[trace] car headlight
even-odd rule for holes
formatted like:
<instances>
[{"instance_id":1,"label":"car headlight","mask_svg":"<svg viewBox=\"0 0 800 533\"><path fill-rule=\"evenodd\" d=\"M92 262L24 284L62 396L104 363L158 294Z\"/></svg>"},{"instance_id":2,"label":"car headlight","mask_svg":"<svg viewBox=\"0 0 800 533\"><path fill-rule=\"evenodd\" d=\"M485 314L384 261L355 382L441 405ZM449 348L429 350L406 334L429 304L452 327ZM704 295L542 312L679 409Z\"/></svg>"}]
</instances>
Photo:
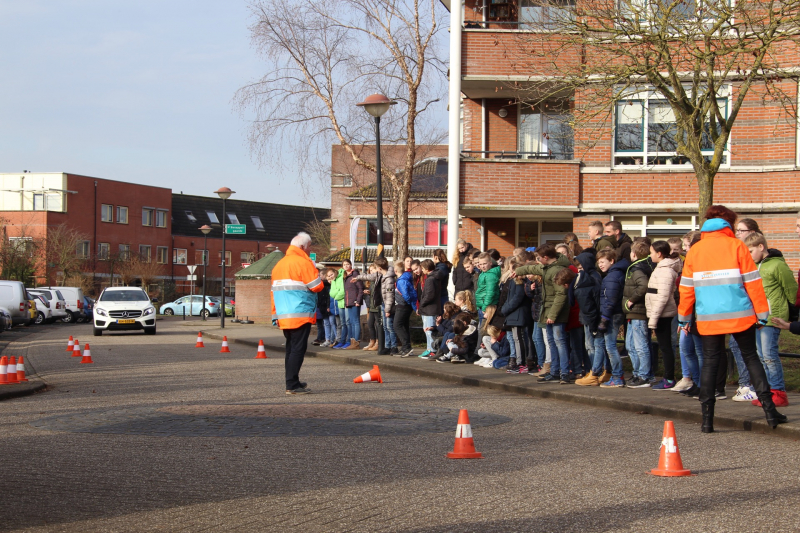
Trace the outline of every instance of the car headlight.
<instances>
[{"instance_id":1,"label":"car headlight","mask_svg":"<svg viewBox=\"0 0 800 533\"><path fill-rule=\"evenodd\" d=\"M154 307L149 307L145 309L143 313L143 316L147 316L153 314L155 311Z\"/></svg>"},{"instance_id":2,"label":"car headlight","mask_svg":"<svg viewBox=\"0 0 800 533\"><path fill-rule=\"evenodd\" d=\"M108 316L105 310L101 308L95 308L95 310L94 310L98 315L103 316Z\"/></svg>"}]
</instances>

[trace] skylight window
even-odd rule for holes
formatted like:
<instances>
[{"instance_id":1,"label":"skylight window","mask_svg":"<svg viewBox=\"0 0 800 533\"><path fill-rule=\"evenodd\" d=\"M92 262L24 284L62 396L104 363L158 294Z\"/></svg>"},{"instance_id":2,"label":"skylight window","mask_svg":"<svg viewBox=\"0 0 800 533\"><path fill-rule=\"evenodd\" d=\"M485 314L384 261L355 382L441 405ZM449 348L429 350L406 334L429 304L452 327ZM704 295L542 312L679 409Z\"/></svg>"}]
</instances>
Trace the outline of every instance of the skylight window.
<instances>
[{"instance_id":1,"label":"skylight window","mask_svg":"<svg viewBox=\"0 0 800 533\"><path fill-rule=\"evenodd\" d=\"M239 221L237 215L234 213L227 213L227 215L231 224L239 224Z\"/></svg>"},{"instance_id":2,"label":"skylight window","mask_svg":"<svg viewBox=\"0 0 800 533\"><path fill-rule=\"evenodd\" d=\"M262 232L265 231L264 225L263 224L259 216L251 216L251 219L253 223L257 230Z\"/></svg>"},{"instance_id":3,"label":"skylight window","mask_svg":"<svg viewBox=\"0 0 800 533\"><path fill-rule=\"evenodd\" d=\"M219 220L215 212L213 211L206 211L206 212L211 223L215 224L219 224Z\"/></svg>"},{"instance_id":4,"label":"skylight window","mask_svg":"<svg viewBox=\"0 0 800 533\"><path fill-rule=\"evenodd\" d=\"M197 220L195 216L193 215L192 211L187 210L185 213L190 222L197 222Z\"/></svg>"}]
</instances>

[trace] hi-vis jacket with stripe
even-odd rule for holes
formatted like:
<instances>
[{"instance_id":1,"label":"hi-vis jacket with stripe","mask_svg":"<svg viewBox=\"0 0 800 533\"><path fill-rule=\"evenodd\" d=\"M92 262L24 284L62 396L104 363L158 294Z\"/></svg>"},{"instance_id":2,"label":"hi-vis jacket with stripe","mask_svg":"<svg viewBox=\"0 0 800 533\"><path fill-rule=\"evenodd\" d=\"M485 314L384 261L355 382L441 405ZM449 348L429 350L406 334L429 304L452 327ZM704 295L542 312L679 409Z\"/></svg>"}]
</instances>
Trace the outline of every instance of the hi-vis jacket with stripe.
<instances>
[{"instance_id":1,"label":"hi-vis jacket with stripe","mask_svg":"<svg viewBox=\"0 0 800 533\"><path fill-rule=\"evenodd\" d=\"M680 286L679 322L687 323L691 321L693 306L696 310L698 331L702 335L728 334L746 330L759 320L766 320L769 315L769 307L759 272L744 243L735 238L730 225L722 219L710 219L703 224L701 241L692 246L685 259Z\"/></svg>"},{"instance_id":2,"label":"hi-vis jacket with stripe","mask_svg":"<svg viewBox=\"0 0 800 533\"><path fill-rule=\"evenodd\" d=\"M286 256L277 263L271 272L272 282L272 310L273 318L277 318L280 329L295 329L307 323L316 324L317 293L323 290L324 286L317 269L304 250L290 245L286 252Z\"/></svg>"}]
</instances>

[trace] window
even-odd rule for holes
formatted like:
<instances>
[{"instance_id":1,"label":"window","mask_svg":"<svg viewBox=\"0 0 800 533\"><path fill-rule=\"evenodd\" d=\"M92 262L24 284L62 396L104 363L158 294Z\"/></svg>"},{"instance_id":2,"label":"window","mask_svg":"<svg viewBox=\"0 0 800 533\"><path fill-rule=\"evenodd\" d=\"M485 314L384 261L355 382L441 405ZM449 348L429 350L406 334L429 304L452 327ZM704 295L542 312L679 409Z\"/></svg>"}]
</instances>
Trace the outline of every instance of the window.
<instances>
[{"instance_id":1,"label":"window","mask_svg":"<svg viewBox=\"0 0 800 533\"><path fill-rule=\"evenodd\" d=\"M33 196L33 210L38 211L45 210L45 197L43 193L34 193Z\"/></svg>"},{"instance_id":2,"label":"window","mask_svg":"<svg viewBox=\"0 0 800 533\"><path fill-rule=\"evenodd\" d=\"M446 220L424 220L424 246L436 247L443 246L447 246L447 230L448 226Z\"/></svg>"},{"instance_id":3,"label":"window","mask_svg":"<svg viewBox=\"0 0 800 533\"><path fill-rule=\"evenodd\" d=\"M104 260L108 259L110 247L109 243L98 243L98 248L97 255L99 260Z\"/></svg>"},{"instance_id":4,"label":"window","mask_svg":"<svg viewBox=\"0 0 800 533\"><path fill-rule=\"evenodd\" d=\"M168 260L168 247L159 246L157 249L156 259L156 263L161 264L166 264Z\"/></svg>"},{"instance_id":5,"label":"window","mask_svg":"<svg viewBox=\"0 0 800 533\"><path fill-rule=\"evenodd\" d=\"M148 263L151 262L151 245L139 245L139 255L141 260Z\"/></svg>"},{"instance_id":6,"label":"window","mask_svg":"<svg viewBox=\"0 0 800 533\"><path fill-rule=\"evenodd\" d=\"M207 214L209 219L212 224L219 224L219 220L217 216L214 211L206 211Z\"/></svg>"},{"instance_id":7,"label":"window","mask_svg":"<svg viewBox=\"0 0 800 533\"><path fill-rule=\"evenodd\" d=\"M343 186L348 187L352 186L353 184L352 176L350 175L344 175L342 178L342 182Z\"/></svg>"},{"instance_id":8,"label":"window","mask_svg":"<svg viewBox=\"0 0 800 533\"><path fill-rule=\"evenodd\" d=\"M173 251L173 264L186 265L187 263L187 249L174 248Z\"/></svg>"},{"instance_id":9,"label":"window","mask_svg":"<svg viewBox=\"0 0 800 533\"><path fill-rule=\"evenodd\" d=\"M719 25L720 29L729 28L733 21L733 2L729 0L685 0L678 3L662 0L619 0L618 6L622 20L630 24L635 24L635 21L647 26L659 27L664 21L664 17L669 17L668 23L670 29L676 32L685 31L687 26L693 28L704 25Z\"/></svg>"},{"instance_id":10,"label":"window","mask_svg":"<svg viewBox=\"0 0 800 533\"><path fill-rule=\"evenodd\" d=\"M45 193L33 193L33 210L40 211L62 211L63 204L62 197L62 193L58 192L49 192Z\"/></svg>"},{"instance_id":11,"label":"window","mask_svg":"<svg viewBox=\"0 0 800 533\"><path fill-rule=\"evenodd\" d=\"M208 259L209 257L208 250L195 250L195 265L208 265Z\"/></svg>"},{"instance_id":12,"label":"window","mask_svg":"<svg viewBox=\"0 0 800 533\"><path fill-rule=\"evenodd\" d=\"M259 216L251 216L251 219L257 231L264 232L265 230L264 226Z\"/></svg>"},{"instance_id":13,"label":"window","mask_svg":"<svg viewBox=\"0 0 800 533\"><path fill-rule=\"evenodd\" d=\"M124 206L117 206L116 210L117 214L117 223L124 224L128 224L128 207Z\"/></svg>"},{"instance_id":14,"label":"window","mask_svg":"<svg viewBox=\"0 0 800 533\"><path fill-rule=\"evenodd\" d=\"M33 237L9 237L9 243L17 252L21 252L28 253L32 254L33 250Z\"/></svg>"},{"instance_id":15,"label":"window","mask_svg":"<svg viewBox=\"0 0 800 533\"><path fill-rule=\"evenodd\" d=\"M156 227L165 228L167 227L167 217L168 211L164 210L156 210Z\"/></svg>"},{"instance_id":16,"label":"window","mask_svg":"<svg viewBox=\"0 0 800 533\"><path fill-rule=\"evenodd\" d=\"M90 251L90 241L86 240L77 242L77 256L83 258L88 258Z\"/></svg>"},{"instance_id":17,"label":"window","mask_svg":"<svg viewBox=\"0 0 800 533\"><path fill-rule=\"evenodd\" d=\"M520 29L531 30L556 30L567 22L575 20L576 14L575 8L576 4L575 0L521 0L520 4L519 15Z\"/></svg>"},{"instance_id":18,"label":"window","mask_svg":"<svg viewBox=\"0 0 800 533\"><path fill-rule=\"evenodd\" d=\"M367 242L367 246L375 246L378 244L377 239L377 219L373 219L368 221ZM384 218L383 225L383 246L391 246L393 242L393 230L388 220Z\"/></svg>"},{"instance_id":19,"label":"window","mask_svg":"<svg viewBox=\"0 0 800 533\"><path fill-rule=\"evenodd\" d=\"M101 222L113 222L113 205L107 204L101 204Z\"/></svg>"},{"instance_id":20,"label":"window","mask_svg":"<svg viewBox=\"0 0 800 533\"><path fill-rule=\"evenodd\" d=\"M237 215L234 213L230 213L230 211L227 215L231 224L239 224L239 221Z\"/></svg>"},{"instance_id":21,"label":"window","mask_svg":"<svg viewBox=\"0 0 800 533\"><path fill-rule=\"evenodd\" d=\"M129 260L130 258L130 245L126 244L120 244L119 247L120 259L125 260Z\"/></svg>"},{"instance_id":22,"label":"window","mask_svg":"<svg viewBox=\"0 0 800 533\"><path fill-rule=\"evenodd\" d=\"M188 211L188 209L185 213L190 222L196 223L197 222L197 218L193 215L192 211Z\"/></svg>"},{"instance_id":23,"label":"window","mask_svg":"<svg viewBox=\"0 0 800 533\"><path fill-rule=\"evenodd\" d=\"M241 263L251 263L254 255L249 252L242 252L241 251L240 256Z\"/></svg>"},{"instance_id":24,"label":"window","mask_svg":"<svg viewBox=\"0 0 800 533\"><path fill-rule=\"evenodd\" d=\"M153 226L154 218L154 208L142 208L142 226Z\"/></svg>"},{"instance_id":25,"label":"window","mask_svg":"<svg viewBox=\"0 0 800 533\"><path fill-rule=\"evenodd\" d=\"M574 156L574 144L573 131L568 122L569 118L567 115L542 113L528 105L522 105L520 109L518 131L518 150L522 157L532 159L538 158L562 160L571 160Z\"/></svg>"},{"instance_id":26,"label":"window","mask_svg":"<svg viewBox=\"0 0 800 533\"><path fill-rule=\"evenodd\" d=\"M230 266L231 264L231 251L226 251L225 254L225 266ZM222 258L222 254L221 252L222 251L218 252L218 260L219 264L221 264Z\"/></svg>"}]
</instances>

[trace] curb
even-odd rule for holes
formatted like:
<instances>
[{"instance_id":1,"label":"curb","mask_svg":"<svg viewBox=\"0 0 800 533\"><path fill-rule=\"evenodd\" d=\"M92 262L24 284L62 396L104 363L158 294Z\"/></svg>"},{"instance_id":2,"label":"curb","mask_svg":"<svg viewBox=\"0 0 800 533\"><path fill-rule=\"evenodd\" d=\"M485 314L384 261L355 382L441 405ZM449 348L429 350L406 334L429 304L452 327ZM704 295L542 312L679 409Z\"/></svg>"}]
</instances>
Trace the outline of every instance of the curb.
<instances>
[{"instance_id":1,"label":"curb","mask_svg":"<svg viewBox=\"0 0 800 533\"><path fill-rule=\"evenodd\" d=\"M665 405L656 405L616 398L605 398L589 397L584 395L523 384L510 383L508 379L502 380L495 378L466 376L450 372L420 368L394 362L390 356L378 364L383 368L409 375L436 379L447 383L478 387L540 398L557 400L641 414L647 414L698 423L703 420L699 409L692 410L676 408ZM717 414L714 419L715 427L761 433L800 441L800 424L784 424L773 430L762 417L734 417ZM306 356L360 366L371 366L376 363L376 359L354 356L346 356L326 351L319 351L310 346ZM229 339L229 343L258 347L258 342L245 339ZM265 343L265 349L270 351L285 352L285 347ZM203 335L211 339L221 340L223 336L203 331Z\"/></svg>"}]
</instances>

